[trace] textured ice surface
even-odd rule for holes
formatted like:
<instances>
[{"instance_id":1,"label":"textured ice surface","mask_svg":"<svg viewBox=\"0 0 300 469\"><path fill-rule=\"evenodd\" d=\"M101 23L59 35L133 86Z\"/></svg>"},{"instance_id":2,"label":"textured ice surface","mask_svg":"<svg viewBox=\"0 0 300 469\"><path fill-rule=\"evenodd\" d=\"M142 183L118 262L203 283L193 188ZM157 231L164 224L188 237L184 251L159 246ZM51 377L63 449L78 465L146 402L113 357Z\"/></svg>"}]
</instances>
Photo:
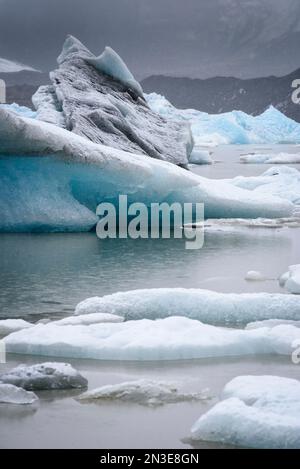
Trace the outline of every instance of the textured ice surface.
<instances>
[{"instance_id":1,"label":"textured ice surface","mask_svg":"<svg viewBox=\"0 0 300 469\"><path fill-rule=\"evenodd\" d=\"M296 340L300 340L300 329L289 325L282 325L272 328L265 327L260 329L248 330L231 329L207 325L195 320L183 317L171 317L154 321L145 319L120 323L113 323L73 326L59 326L54 324L40 325L14 333L3 339L6 345L7 352L57 357L87 358L103 360L174 360L213 357L240 356L258 354L271 354L290 355L293 350L292 345Z\"/></svg>"},{"instance_id":2,"label":"textured ice surface","mask_svg":"<svg viewBox=\"0 0 300 469\"><path fill-rule=\"evenodd\" d=\"M0 320L0 337L3 337L13 332L24 329L24 328L28 328L33 326L34 325L30 323L21 319L8 319L4 320Z\"/></svg>"},{"instance_id":3,"label":"textured ice surface","mask_svg":"<svg viewBox=\"0 0 300 469\"><path fill-rule=\"evenodd\" d=\"M179 390L176 384L160 381L156 381L145 379L140 380L124 382L116 384L103 386L94 390L88 391L77 397L77 399L84 401L95 401L102 402L110 400L130 402L142 405L153 406L161 406L159 405L188 401L195 401L209 398L207 392L192 392L186 393Z\"/></svg>"},{"instance_id":4,"label":"textured ice surface","mask_svg":"<svg viewBox=\"0 0 300 469\"><path fill-rule=\"evenodd\" d=\"M285 199L287 192L269 184L269 195L267 188L262 196L253 190L243 189L227 181L212 181L175 166L169 163L111 148L95 143L57 126L34 119L24 118L6 109L0 109L0 153L8 155L0 158L0 231L86 231L91 229L98 220L95 214L97 204L107 201L118 205L118 194L128 194L128 203L139 201L148 205L154 202L205 203L205 217L214 218L253 218L262 217L275 218L292 215L296 206ZM279 198L272 195L273 190L278 192L285 198ZM276 182L276 178L268 177L268 181ZM13 156L19 154L28 155L21 157ZM39 157L31 155L45 155Z\"/></svg>"},{"instance_id":5,"label":"textured ice surface","mask_svg":"<svg viewBox=\"0 0 300 469\"><path fill-rule=\"evenodd\" d=\"M120 292L102 297L96 297L90 298L78 304L75 311L76 315L95 313L109 313L123 316L125 320L150 319L164 318L171 316L183 316L210 324L219 325L244 325L255 320L273 319L274 318L283 319L300 320L300 297L283 294L257 293L245 294L237 294L221 293L198 289L168 288L149 289Z\"/></svg>"},{"instance_id":6,"label":"textured ice surface","mask_svg":"<svg viewBox=\"0 0 300 469\"><path fill-rule=\"evenodd\" d=\"M256 329L263 327L274 327L280 325L291 325L296 327L300 327L300 321L287 320L281 319L267 319L269 320L255 321L248 324L247 325L245 329L247 330Z\"/></svg>"},{"instance_id":7,"label":"textured ice surface","mask_svg":"<svg viewBox=\"0 0 300 469\"><path fill-rule=\"evenodd\" d=\"M212 164L213 160L209 151L201 149L196 146L193 149L191 154L189 158L189 163L194 164Z\"/></svg>"},{"instance_id":8,"label":"textured ice surface","mask_svg":"<svg viewBox=\"0 0 300 469\"><path fill-rule=\"evenodd\" d=\"M300 124L287 117L272 106L262 114L255 117L247 114L241 111L235 111L222 114L212 115L192 109L181 110L177 109L162 96L154 93L145 96L152 110L156 111L162 116L168 119L179 120L191 123L193 136L196 144L200 145L237 144L261 144L268 143L272 144L285 143L300 143Z\"/></svg>"},{"instance_id":9,"label":"textured ice surface","mask_svg":"<svg viewBox=\"0 0 300 469\"><path fill-rule=\"evenodd\" d=\"M33 98L33 102L38 112L38 118L65 128L74 133L84 137L95 143L100 143L118 149L141 155L146 155L181 165L186 165L193 145L190 127L187 122L180 122L168 121L151 110L143 98L141 87L135 80L120 57L111 48L106 48L102 55L96 57L76 38L69 36L65 42L62 52L58 59L59 68L49 74L53 85L40 88Z\"/></svg>"},{"instance_id":10,"label":"textured ice surface","mask_svg":"<svg viewBox=\"0 0 300 469\"><path fill-rule=\"evenodd\" d=\"M82 375L69 364L65 363L56 363L48 362L30 366L24 365L20 365L6 373L0 375L0 383L11 384L27 390L46 390L61 389L84 388L87 386L88 382Z\"/></svg>"},{"instance_id":11,"label":"textured ice surface","mask_svg":"<svg viewBox=\"0 0 300 469\"><path fill-rule=\"evenodd\" d=\"M38 401L38 397L32 392L29 392L23 389L11 384L0 384L0 404L18 404L23 405L28 404L32 404Z\"/></svg>"},{"instance_id":12,"label":"textured ice surface","mask_svg":"<svg viewBox=\"0 0 300 469\"><path fill-rule=\"evenodd\" d=\"M239 160L244 163L251 163L255 164L259 163L266 164L295 164L300 163L300 154L281 153L275 154L256 154L252 154L242 155Z\"/></svg>"},{"instance_id":13,"label":"textured ice surface","mask_svg":"<svg viewBox=\"0 0 300 469\"><path fill-rule=\"evenodd\" d=\"M196 440L214 441L247 447L258 448L300 448L300 381L273 376L241 376L234 379L226 385L222 396L224 400L217 404L197 421L192 428L192 438Z\"/></svg>"},{"instance_id":14,"label":"textured ice surface","mask_svg":"<svg viewBox=\"0 0 300 469\"><path fill-rule=\"evenodd\" d=\"M296 265L289 266L289 271L282 275L279 281L280 282L281 286L285 287L287 291L293 294L300 294L300 264Z\"/></svg>"}]
</instances>

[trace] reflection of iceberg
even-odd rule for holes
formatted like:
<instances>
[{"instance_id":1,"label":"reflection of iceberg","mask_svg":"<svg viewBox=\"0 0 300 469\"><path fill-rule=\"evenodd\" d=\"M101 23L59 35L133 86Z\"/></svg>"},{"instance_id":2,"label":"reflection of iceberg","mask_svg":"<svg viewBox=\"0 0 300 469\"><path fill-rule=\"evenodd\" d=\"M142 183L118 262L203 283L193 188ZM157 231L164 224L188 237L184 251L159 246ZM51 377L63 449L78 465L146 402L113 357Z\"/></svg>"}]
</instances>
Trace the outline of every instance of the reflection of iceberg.
<instances>
[{"instance_id":1,"label":"reflection of iceberg","mask_svg":"<svg viewBox=\"0 0 300 469\"><path fill-rule=\"evenodd\" d=\"M263 198L254 192L236 187L225 181L211 181L168 163L144 156L136 155L95 143L57 126L34 119L24 118L6 109L0 109L0 152L9 156L0 158L0 189L1 193L0 206L1 222L0 231L82 231L91 229L97 222L95 214L96 207L100 202L109 201L117 204L118 194L128 194L130 203L134 201L142 202L148 205L153 202L197 202L205 204L205 216L212 218L249 218L266 217L273 218L292 215L294 205L285 200L265 194ZM25 154L29 156L17 157L13 156ZM30 155L41 155L37 157L29 157Z\"/></svg>"},{"instance_id":2,"label":"reflection of iceberg","mask_svg":"<svg viewBox=\"0 0 300 469\"><path fill-rule=\"evenodd\" d=\"M272 106L262 114L255 117L247 114L241 111L235 111L222 114L211 115L203 112L191 109L181 110L177 109L173 106L162 96L154 93L145 96L151 108L162 116L168 119L179 120L191 123L193 136L196 144L235 144L292 143L300 143L300 124L287 117Z\"/></svg>"},{"instance_id":3,"label":"reflection of iceberg","mask_svg":"<svg viewBox=\"0 0 300 469\"><path fill-rule=\"evenodd\" d=\"M14 333L4 339L8 352L24 354L58 357L88 358L103 360L174 360L212 357L241 356L257 354L271 354L290 355L292 351L291 344L295 341L300 339L300 329L289 325L280 325L271 329L267 327L251 330L244 330L232 329L204 324L198 321L183 317L170 317L153 321L145 319L116 323L70 326L60 326L49 323L45 325L37 325L31 328Z\"/></svg>"},{"instance_id":4,"label":"reflection of iceberg","mask_svg":"<svg viewBox=\"0 0 300 469\"><path fill-rule=\"evenodd\" d=\"M102 297L92 297L78 304L75 311L76 315L99 313L112 313L123 317L128 320L165 318L171 316L184 316L210 324L218 325L235 324L244 325L252 321L277 318L284 319L300 320L300 297L281 294L258 293L254 294L227 294L198 289L170 288L136 290L116 293Z\"/></svg>"},{"instance_id":5,"label":"reflection of iceberg","mask_svg":"<svg viewBox=\"0 0 300 469\"><path fill-rule=\"evenodd\" d=\"M226 385L222 395L223 400L201 417L192 427L192 439L219 442L246 447L275 449L282 448L287 449L300 448L300 382L296 380L274 376L239 376Z\"/></svg>"}]
</instances>

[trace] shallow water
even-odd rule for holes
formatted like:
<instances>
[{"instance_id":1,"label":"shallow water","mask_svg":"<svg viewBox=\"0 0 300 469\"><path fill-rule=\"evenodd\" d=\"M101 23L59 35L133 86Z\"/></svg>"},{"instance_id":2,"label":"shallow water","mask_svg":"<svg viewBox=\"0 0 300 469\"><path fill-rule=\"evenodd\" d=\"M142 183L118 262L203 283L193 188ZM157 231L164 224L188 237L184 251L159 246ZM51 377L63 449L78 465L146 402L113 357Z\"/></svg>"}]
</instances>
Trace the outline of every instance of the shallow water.
<instances>
[{"instance_id":1,"label":"shallow water","mask_svg":"<svg viewBox=\"0 0 300 469\"><path fill-rule=\"evenodd\" d=\"M286 270L288 265L300 262L300 228L236 228L231 231L206 231L204 248L197 251L186 251L182 240L98 240L94 233L76 234L0 234L0 318L18 317L35 320L45 317L55 318L70 315L78 302L88 297L139 288L170 287L187 287L204 288L224 292L283 292L276 279ZM40 392L40 404L35 408L0 405L0 447L28 447L169 448L192 447L187 439L193 422L214 403L226 382L240 374L271 374L299 378L299 367L293 365L288 357L246 357L213 360L199 360L183 362L147 363L112 363L83 360L70 360L89 380L90 389L99 385L119 382L131 379L144 378L177 381L187 390L198 391L209 387L212 399L202 402L172 404L155 409L126 403L81 404L74 399L74 392ZM241 165L238 160L240 154L253 151L253 146L213 148L218 163L211 166L193 166L193 172L212 178L259 175L271 165ZM11 355L6 365L0 365L0 372L22 362L35 363L43 358ZM270 280L263 282L248 282L243 279L248 270L259 270ZM265 146L264 151L298 151L291 146ZM201 447L220 447L200 442ZM261 145L256 149L262 151Z\"/></svg>"}]
</instances>

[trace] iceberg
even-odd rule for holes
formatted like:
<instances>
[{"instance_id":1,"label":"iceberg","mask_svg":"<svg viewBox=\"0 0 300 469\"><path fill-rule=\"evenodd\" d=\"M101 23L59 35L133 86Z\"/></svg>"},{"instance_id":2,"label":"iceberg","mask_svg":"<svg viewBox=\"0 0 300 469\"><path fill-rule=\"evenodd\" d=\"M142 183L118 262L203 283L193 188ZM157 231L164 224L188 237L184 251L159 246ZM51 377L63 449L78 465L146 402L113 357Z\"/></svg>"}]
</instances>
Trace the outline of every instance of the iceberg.
<instances>
[{"instance_id":1,"label":"iceberg","mask_svg":"<svg viewBox=\"0 0 300 469\"><path fill-rule=\"evenodd\" d=\"M88 382L83 376L68 363L56 363L48 362L30 366L24 365L20 365L6 373L0 375L0 383L13 385L30 391L35 390L45 390L64 389L83 388L87 387Z\"/></svg>"},{"instance_id":2,"label":"iceberg","mask_svg":"<svg viewBox=\"0 0 300 469\"><path fill-rule=\"evenodd\" d=\"M88 231L95 227L98 220L95 214L97 205L102 202L111 202L117 207L119 194L127 194L129 203L137 201L149 206L153 202L205 203L205 216L209 218L255 218L259 217L274 218L289 216L294 213L295 205L286 199L286 191L279 191L283 198L272 196L272 184L269 194L265 193L263 198L252 190L240 188L226 181L212 181L182 169L173 164L145 156L126 152L91 142L87 139L67 130L52 124L18 115L6 109L0 109L0 160L0 231Z\"/></svg>"},{"instance_id":3,"label":"iceberg","mask_svg":"<svg viewBox=\"0 0 300 469\"><path fill-rule=\"evenodd\" d=\"M108 47L104 51L99 57L94 56L80 41L72 36L68 36L64 44L62 52L58 58L59 69L50 72L51 85L41 87L33 97L33 103L37 111L37 118L64 128L95 143L100 143L110 147L136 154L149 156L158 159L169 161L177 165L187 166L188 158L193 146L193 142L189 124L185 122L168 121L151 110L144 99L141 87L117 53Z\"/></svg>"},{"instance_id":4,"label":"iceberg","mask_svg":"<svg viewBox=\"0 0 300 469\"><path fill-rule=\"evenodd\" d=\"M296 294L300 294L300 264L296 265L289 266L289 271L282 275L279 280L280 285L286 289L289 293Z\"/></svg>"},{"instance_id":5,"label":"iceberg","mask_svg":"<svg viewBox=\"0 0 300 469\"><path fill-rule=\"evenodd\" d=\"M201 322L220 326L228 325L241 326L253 321L277 318L278 319L300 320L300 297L283 294L258 293L238 294L219 293L207 290L176 288L162 288L158 289L149 289L120 292L100 297L89 298L78 304L75 310L75 315L109 313L124 317L126 321L142 319L152 319L165 318L171 316L182 316L201 321Z\"/></svg>"},{"instance_id":6,"label":"iceberg","mask_svg":"<svg viewBox=\"0 0 300 469\"><path fill-rule=\"evenodd\" d=\"M186 122L190 123L195 144L200 146L230 144L268 144L291 143L300 143L300 124L287 117L272 106L260 115L256 116L252 116L240 111L236 111L220 114L212 115L193 109L176 109L165 97L155 93L144 95L150 107L150 108L165 118L170 120Z\"/></svg>"},{"instance_id":7,"label":"iceberg","mask_svg":"<svg viewBox=\"0 0 300 469\"><path fill-rule=\"evenodd\" d=\"M254 164L300 164L300 154L283 153L273 154L260 154L252 153L254 154L241 155L239 160L243 163Z\"/></svg>"},{"instance_id":8,"label":"iceberg","mask_svg":"<svg viewBox=\"0 0 300 469\"><path fill-rule=\"evenodd\" d=\"M24 405L33 404L38 401L38 397L32 392L27 391L19 387L9 384L4 384L0 383L0 404L11 404Z\"/></svg>"},{"instance_id":9,"label":"iceberg","mask_svg":"<svg viewBox=\"0 0 300 469\"><path fill-rule=\"evenodd\" d=\"M250 281L262 281L266 280L265 276L260 272L258 271L254 271L254 270L252 271L248 271L245 277L245 280Z\"/></svg>"},{"instance_id":10,"label":"iceberg","mask_svg":"<svg viewBox=\"0 0 300 469\"><path fill-rule=\"evenodd\" d=\"M193 149L189 158L189 163L192 164L200 164L198 165L207 164L213 164L213 160L209 151L205 150L202 149L195 146Z\"/></svg>"},{"instance_id":11,"label":"iceberg","mask_svg":"<svg viewBox=\"0 0 300 469\"><path fill-rule=\"evenodd\" d=\"M239 376L226 385L222 395L222 401L217 404L197 421L191 429L192 440L215 441L233 445L255 448L280 449L278 448L291 449L300 448L300 382L297 380L274 376Z\"/></svg>"},{"instance_id":12,"label":"iceberg","mask_svg":"<svg viewBox=\"0 0 300 469\"><path fill-rule=\"evenodd\" d=\"M10 334L11 333L21 330L25 328L28 328L33 326L33 324L21 319L6 319L4 320L0 320L0 338Z\"/></svg>"},{"instance_id":13,"label":"iceberg","mask_svg":"<svg viewBox=\"0 0 300 469\"><path fill-rule=\"evenodd\" d=\"M149 379L140 379L140 380L124 382L111 385L106 385L101 387L84 393L77 397L77 400L82 401L90 401L103 402L110 401L127 402L154 407L167 404L208 399L207 392L193 392L187 393L179 391L178 387L174 384L168 382L148 380Z\"/></svg>"},{"instance_id":14,"label":"iceberg","mask_svg":"<svg viewBox=\"0 0 300 469\"><path fill-rule=\"evenodd\" d=\"M239 356L265 354L290 355L293 351L292 344L300 340L300 329L290 325L280 325L273 328L266 327L252 330L246 330L232 329L204 324L199 321L177 316L163 319L154 320L145 319L116 323L69 326L60 326L50 323L45 325L40 324L28 329L16 332L3 339L6 346L7 352L22 354L70 358L86 358L102 360L132 360L136 361L179 360L214 357Z\"/></svg>"}]
</instances>

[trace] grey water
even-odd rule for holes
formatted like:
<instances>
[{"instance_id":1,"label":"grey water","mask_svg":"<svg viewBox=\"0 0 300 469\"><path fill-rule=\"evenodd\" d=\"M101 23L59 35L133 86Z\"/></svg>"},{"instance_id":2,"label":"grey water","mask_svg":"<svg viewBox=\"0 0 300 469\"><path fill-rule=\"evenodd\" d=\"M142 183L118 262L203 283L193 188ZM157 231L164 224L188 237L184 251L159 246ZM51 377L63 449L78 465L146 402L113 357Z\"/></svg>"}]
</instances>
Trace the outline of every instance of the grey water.
<instances>
[{"instance_id":1,"label":"grey water","mask_svg":"<svg viewBox=\"0 0 300 469\"><path fill-rule=\"evenodd\" d=\"M98 240L95 233L63 234L0 234L0 318L24 318L32 322L45 317L52 319L72 314L77 303L87 297L104 295L132 289L170 287L202 288L223 292L283 292L277 280L290 264L300 263L300 228L243 228L230 231L205 232L204 248L194 251L185 250L184 240ZM40 404L35 408L0 405L0 448L80 447L109 448L169 448L192 447L188 438L190 428L197 418L216 402L224 385L235 376L243 374L272 374L299 378L299 366L293 365L288 357L244 357L181 362L139 363L100 362L87 360L70 360L88 378L89 388L143 377L181 382L188 389L198 391L208 387L211 399L201 402L173 404L154 409L131 404L111 402L100 406L95 404L83 405L74 399L74 393L39 392ZM298 151L294 146L244 146L219 147L213 150L216 163L210 166L193 166L192 170L211 179L233 177L238 175L255 176L265 171L271 165L247 165L239 163L239 155L256 150L265 152ZM34 363L46 360L41 357L30 357L10 355L6 364L0 366L0 372L22 362ZM249 270L260 270L269 280L262 282L247 282L244 277ZM220 447L216 445L198 444L203 447Z\"/></svg>"}]
</instances>

